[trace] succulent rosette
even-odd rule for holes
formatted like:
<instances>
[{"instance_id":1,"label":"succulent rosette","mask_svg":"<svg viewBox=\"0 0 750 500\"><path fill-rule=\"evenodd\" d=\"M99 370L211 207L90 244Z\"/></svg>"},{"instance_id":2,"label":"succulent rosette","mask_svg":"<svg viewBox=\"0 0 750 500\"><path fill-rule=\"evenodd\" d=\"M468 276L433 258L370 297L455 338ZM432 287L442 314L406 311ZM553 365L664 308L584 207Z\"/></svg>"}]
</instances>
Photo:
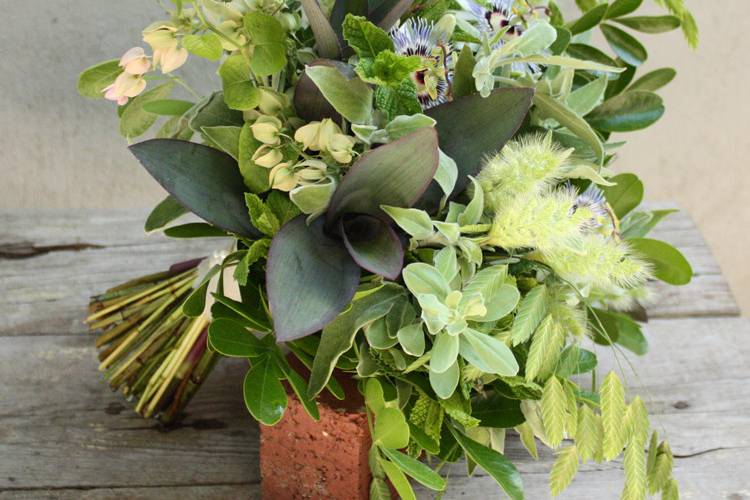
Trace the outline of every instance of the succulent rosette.
<instances>
[{"instance_id":1,"label":"succulent rosette","mask_svg":"<svg viewBox=\"0 0 750 500\"><path fill-rule=\"evenodd\" d=\"M109 376L125 373L152 401L146 381L163 372L157 355L199 360L207 351L250 360L243 394L251 415L267 426L280 422L288 401L284 380L314 419L320 391L339 392L331 373L337 368L359 380L374 425L372 457L373 497L388 495L387 477L403 498L414 498L405 474L433 489L444 490L445 480L417 459L426 454L450 462L464 456L487 471L511 498L523 498L521 475L503 453L505 433L516 433L534 457L538 441L560 452L549 483L555 495L568 486L580 463L610 461L625 453L626 498L642 498L646 491L676 492L668 444L652 437L644 404L638 396L626 403L622 382L614 372L597 379L596 344L645 353L648 343L639 326L652 279L678 285L690 281L691 267L675 248L645 236L668 212L639 210L644 186L636 175L611 171L620 133L643 129L659 120L665 109L656 91L675 75L664 68L634 79L648 52L626 29L651 32L682 27L694 44L695 23L681 2L669 2L670 14L656 18L631 15L642 2L578 2L587 9L568 23L555 2L496 0L429 1L200 0L175 3L166 17L142 31L146 46L84 71L78 86L84 97L102 97L117 102L121 132L131 143L161 121L154 138L130 145L131 152L170 195L150 215L146 229L177 237L225 237L231 242L229 251L179 277L181 296L170 303L171 332L191 332L190 342L168 355L166 337L127 333L128 349L155 356L148 369L131 368L132 359L107 353ZM216 61L222 89L203 97L175 73L194 57ZM100 296L94 304L94 320L137 300L141 285L136 283ZM116 353L124 319L120 313L100 326ZM168 273L147 281L155 309L166 280L179 279ZM588 32L600 28L614 56L590 44ZM288 355L310 368L309 378L295 371ZM160 391L148 414L166 405ZM203 222L174 223L189 212ZM580 381L591 376L594 389ZM170 381L159 381L170 395Z\"/></svg>"}]
</instances>

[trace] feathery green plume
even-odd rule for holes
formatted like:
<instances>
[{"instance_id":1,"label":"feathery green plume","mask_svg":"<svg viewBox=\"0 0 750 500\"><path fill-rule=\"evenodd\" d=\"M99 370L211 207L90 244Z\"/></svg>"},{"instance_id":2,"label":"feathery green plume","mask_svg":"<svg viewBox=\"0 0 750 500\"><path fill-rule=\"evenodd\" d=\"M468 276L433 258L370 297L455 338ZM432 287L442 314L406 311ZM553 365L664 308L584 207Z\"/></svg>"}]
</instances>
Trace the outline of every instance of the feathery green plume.
<instances>
[{"instance_id":1,"label":"feathery green plume","mask_svg":"<svg viewBox=\"0 0 750 500\"><path fill-rule=\"evenodd\" d=\"M576 439L576 443L579 453L581 459L584 463L596 457L601 449L603 437L603 429L601 419L589 406L583 405L579 411L578 418L579 418Z\"/></svg>"},{"instance_id":2,"label":"feathery green plume","mask_svg":"<svg viewBox=\"0 0 750 500\"><path fill-rule=\"evenodd\" d=\"M554 319L549 313L539 326L533 337L527 360L525 376L527 381L532 381L538 377L543 377L552 371L559 358L560 354L565 342L565 333L558 323Z\"/></svg>"},{"instance_id":3,"label":"feathery green plume","mask_svg":"<svg viewBox=\"0 0 750 500\"><path fill-rule=\"evenodd\" d=\"M566 409L566 397L565 392L559 380L554 375L546 381L542 395L541 404L542 418L546 436L551 447L555 448L560 445L563 439L565 431Z\"/></svg>"},{"instance_id":4,"label":"feathery green plume","mask_svg":"<svg viewBox=\"0 0 750 500\"><path fill-rule=\"evenodd\" d=\"M506 204L497 209L487 240L489 245L510 249L535 248L545 253L549 251L565 249L571 252L580 251L584 230L595 215L587 206L573 211L577 195L572 189L555 189L542 192L534 192L509 199Z\"/></svg>"},{"instance_id":5,"label":"feathery green plume","mask_svg":"<svg viewBox=\"0 0 750 500\"><path fill-rule=\"evenodd\" d=\"M571 168L565 163L573 150L564 150L552 142L552 135L533 134L508 143L499 154L489 160L477 178L485 194L485 207L490 211L496 211L504 207L511 199L528 194L534 195L558 183Z\"/></svg>"},{"instance_id":6,"label":"feathery green plume","mask_svg":"<svg viewBox=\"0 0 750 500\"><path fill-rule=\"evenodd\" d=\"M620 380L615 373L611 371L606 376L600 388L601 405L603 429L604 429L603 450L605 459L609 461L618 456L624 447L626 438L623 420L626 410L624 399L624 389Z\"/></svg>"},{"instance_id":7,"label":"feathery green plume","mask_svg":"<svg viewBox=\"0 0 750 500\"><path fill-rule=\"evenodd\" d=\"M627 446L624 455L625 485L624 489L622 493L621 500L644 500L646 496L647 477L646 474L646 459L642 444L636 439L632 439Z\"/></svg>"},{"instance_id":8,"label":"feathery green plume","mask_svg":"<svg viewBox=\"0 0 750 500\"><path fill-rule=\"evenodd\" d=\"M565 490L572 481L578 470L579 463L578 460L578 453L575 446L569 446L559 451L550 475L550 488L552 496L557 496Z\"/></svg>"}]
</instances>

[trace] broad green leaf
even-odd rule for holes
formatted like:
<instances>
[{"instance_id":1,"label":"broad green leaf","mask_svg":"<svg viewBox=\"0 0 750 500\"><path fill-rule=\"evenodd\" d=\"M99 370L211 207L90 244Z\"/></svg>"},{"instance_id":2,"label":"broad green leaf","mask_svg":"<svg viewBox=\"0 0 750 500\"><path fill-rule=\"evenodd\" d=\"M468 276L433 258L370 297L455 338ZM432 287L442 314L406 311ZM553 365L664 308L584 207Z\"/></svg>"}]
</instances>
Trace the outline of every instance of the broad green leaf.
<instances>
[{"instance_id":1,"label":"broad green leaf","mask_svg":"<svg viewBox=\"0 0 750 500\"><path fill-rule=\"evenodd\" d=\"M644 75L629 86L628 91L649 91L653 92L663 87L672 81L676 75L676 71L671 68L662 68L650 72Z\"/></svg>"},{"instance_id":2,"label":"broad green leaf","mask_svg":"<svg viewBox=\"0 0 750 500\"><path fill-rule=\"evenodd\" d=\"M151 232L160 229L188 212L180 203L170 196L168 196L154 208L146 220L144 228L146 232Z\"/></svg>"},{"instance_id":3,"label":"broad green leaf","mask_svg":"<svg viewBox=\"0 0 750 500\"><path fill-rule=\"evenodd\" d=\"M457 222L461 225L472 225L478 223L484 211L484 191L474 177L470 177L473 187L473 193L472 198L466 208L458 217Z\"/></svg>"},{"instance_id":4,"label":"broad green leaf","mask_svg":"<svg viewBox=\"0 0 750 500\"><path fill-rule=\"evenodd\" d=\"M637 39L620 29L608 24L602 24L601 29L608 43L612 49L623 61L632 66L639 66L647 60L648 54L645 48Z\"/></svg>"},{"instance_id":5,"label":"broad green leaf","mask_svg":"<svg viewBox=\"0 0 750 500\"><path fill-rule=\"evenodd\" d=\"M651 92L646 92L642 90L631 91L626 92L606 101L586 116L586 120L596 129L606 132L630 132L643 129L652 125L664 115L664 104L661 97Z\"/></svg>"},{"instance_id":6,"label":"broad green leaf","mask_svg":"<svg viewBox=\"0 0 750 500\"><path fill-rule=\"evenodd\" d=\"M610 67L617 68L619 64L615 60L597 48L583 43L572 43L566 48L566 53L570 56L581 60L588 61Z\"/></svg>"},{"instance_id":7,"label":"broad green leaf","mask_svg":"<svg viewBox=\"0 0 750 500\"><path fill-rule=\"evenodd\" d=\"M518 374L519 366L511 350L501 341L487 334L481 333L471 329L467 329L462 335L462 339L466 339L472 347L476 357L480 358L483 362L484 367L491 369L485 371L503 376L512 376Z\"/></svg>"},{"instance_id":8,"label":"broad green leaf","mask_svg":"<svg viewBox=\"0 0 750 500\"><path fill-rule=\"evenodd\" d=\"M338 38L326 15L321 8L318 0L301 0L302 7L315 37L317 53L322 57L336 59L341 55L341 49Z\"/></svg>"},{"instance_id":9,"label":"broad green leaf","mask_svg":"<svg viewBox=\"0 0 750 500\"><path fill-rule=\"evenodd\" d=\"M311 79L326 99L340 114L351 122L359 124L369 122L371 118L373 93L371 88L357 77L347 78L336 67L320 66L308 66L305 71L306 75Z\"/></svg>"},{"instance_id":10,"label":"broad green leaf","mask_svg":"<svg viewBox=\"0 0 750 500\"><path fill-rule=\"evenodd\" d=\"M385 129L390 139L395 140L405 136L421 128L430 128L435 126L435 120L423 114L419 113L414 115L407 115L397 116L386 125Z\"/></svg>"},{"instance_id":11,"label":"broad green leaf","mask_svg":"<svg viewBox=\"0 0 750 500\"><path fill-rule=\"evenodd\" d=\"M381 448L381 452L394 464L405 473L421 484L435 491L443 491L446 486L446 481L438 474L425 464L395 449Z\"/></svg>"},{"instance_id":12,"label":"broad green leaf","mask_svg":"<svg viewBox=\"0 0 750 500\"><path fill-rule=\"evenodd\" d=\"M391 484L398 494L400 499L405 500L416 500L416 497L412 488L408 480L402 471L395 465L389 461L379 458L378 457L378 462L383 469Z\"/></svg>"},{"instance_id":13,"label":"broad green leaf","mask_svg":"<svg viewBox=\"0 0 750 500\"><path fill-rule=\"evenodd\" d=\"M565 349L561 355L559 365L555 371L555 375L562 378L568 378L572 375L590 372L597 366L597 358L595 354L590 351L581 348L574 344Z\"/></svg>"},{"instance_id":14,"label":"broad green leaf","mask_svg":"<svg viewBox=\"0 0 750 500\"><path fill-rule=\"evenodd\" d=\"M261 103L261 91L253 84L249 81L240 81L224 86L224 101L230 109L241 110L250 110L255 108Z\"/></svg>"},{"instance_id":15,"label":"broad green leaf","mask_svg":"<svg viewBox=\"0 0 750 500\"><path fill-rule=\"evenodd\" d=\"M436 395L443 400L450 398L454 393L458 385L460 377L460 368L457 361L445 371L441 373L436 372L430 369L429 374L429 382Z\"/></svg>"},{"instance_id":16,"label":"broad green leaf","mask_svg":"<svg viewBox=\"0 0 750 500\"><path fill-rule=\"evenodd\" d=\"M194 55L205 58L212 61L216 61L222 56L223 52L221 41L218 35L212 32L208 32L200 35L194 34L187 34L182 39L182 46Z\"/></svg>"},{"instance_id":17,"label":"broad green leaf","mask_svg":"<svg viewBox=\"0 0 750 500\"><path fill-rule=\"evenodd\" d=\"M400 239L391 225L379 218L367 215L357 215L340 222L343 241L351 256L360 267L370 272L384 277L391 280L396 280L401 273L404 257L404 249Z\"/></svg>"},{"instance_id":18,"label":"broad green leaf","mask_svg":"<svg viewBox=\"0 0 750 500\"><path fill-rule=\"evenodd\" d=\"M250 67L257 76L267 76L282 70L286 64L286 34L284 28L278 20L271 16L258 11L249 11L243 18L244 27L250 37L253 51L250 61Z\"/></svg>"},{"instance_id":19,"label":"broad green leaf","mask_svg":"<svg viewBox=\"0 0 750 500\"><path fill-rule=\"evenodd\" d=\"M437 268L428 264L422 263L414 263L407 266L403 271L403 279L410 292L414 295L427 294L434 295L440 300L444 300L451 290L446 280Z\"/></svg>"},{"instance_id":20,"label":"broad green leaf","mask_svg":"<svg viewBox=\"0 0 750 500\"><path fill-rule=\"evenodd\" d=\"M399 449L404 448L408 445L410 432L409 427L402 411L396 408L386 407L379 410L376 414L372 438L374 443L386 448Z\"/></svg>"},{"instance_id":21,"label":"broad green leaf","mask_svg":"<svg viewBox=\"0 0 750 500\"><path fill-rule=\"evenodd\" d=\"M205 223L195 222L197 223L190 223L174 226L164 229L164 234L169 237L174 238L198 238L221 237L225 237L229 236L226 231Z\"/></svg>"},{"instance_id":22,"label":"broad green leaf","mask_svg":"<svg viewBox=\"0 0 750 500\"><path fill-rule=\"evenodd\" d=\"M279 231L280 227L280 223L271 209L256 195L252 193L245 193L245 202L248 209L249 216L254 227L266 235L271 237Z\"/></svg>"},{"instance_id":23,"label":"broad green leaf","mask_svg":"<svg viewBox=\"0 0 750 500\"><path fill-rule=\"evenodd\" d=\"M243 125L240 133L238 151L239 172L243 180L245 186L253 193L261 193L269 189L269 170L256 164L252 158L254 154L262 144L254 138L249 121Z\"/></svg>"},{"instance_id":24,"label":"broad green leaf","mask_svg":"<svg viewBox=\"0 0 750 500\"><path fill-rule=\"evenodd\" d=\"M670 214L677 212L675 209L666 209L662 210L657 210L650 212L632 212L621 221L621 234L624 239L643 238L662 220Z\"/></svg>"},{"instance_id":25,"label":"broad green leaf","mask_svg":"<svg viewBox=\"0 0 750 500\"><path fill-rule=\"evenodd\" d=\"M425 211L417 209L395 207L384 205L380 207L395 221L398 226L415 239L420 240L426 239L432 236L434 232L431 218Z\"/></svg>"},{"instance_id":26,"label":"broad green leaf","mask_svg":"<svg viewBox=\"0 0 750 500\"><path fill-rule=\"evenodd\" d=\"M529 56L543 51L550 47L555 41L557 37L557 32L555 28L546 22L538 22L529 28L519 37L515 37L509 42L504 43L493 55L493 57L501 57L509 55L514 55Z\"/></svg>"},{"instance_id":27,"label":"broad green leaf","mask_svg":"<svg viewBox=\"0 0 750 500\"><path fill-rule=\"evenodd\" d=\"M226 126L242 126L244 122L242 112L228 108L224 100L223 92L216 92L196 105L186 117L190 116L189 124L192 130L199 133L203 127Z\"/></svg>"},{"instance_id":28,"label":"broad green leaf","mask_svg":"<svg viewBox=\"0 0 750 500\"><path fill-rule=\"evenodd\" d=\"M425 341L422 323L416 323L405 326L398 330L397 334L397 338L404 352L412 356L420 356L424 354L425 348Z\"/></svg>"},{"instance_id":29,"label":"broad green leaf","mask_svg":"<svg viewBox=\"0 0 750 500\"><path fill-rule=\"evenodd\" d=\"M131 100L120 117L120 133L127 138L135 138L145 133L155 122L159 116L144 109L145 103L155 100L161 100L166 98L171 94L174 83L168 82L147 91Z\"/></svg>"},{"instance_id":30,"label":"broad green leaf","mask_svg":"<svg viewBox=\"0 0 750 500\"><path fill-rule=\"evenodd\" d=\"M326 235L323 230L323 222L320 218L308 227L304 217L300 216L285 224L273 239L269 252L266 275L269 304L273 318L277 339L285 342L306 336L319 330L328 324L348 305L354 294L359 281L360 269L340 242Z\"/></svg>"},{"instance_id":31,"label":"broad green leaf","mask_svg":"<svg viewBox=\"0 0 750 500\"><path fill-rule=\"evenodd\" d=\"M604 19L608 9L607 3L603 3L586 12L578 19L567 24L566 28L574 35L585 32L595 27Z\"/></svg>"},{"instance_id":32,"label":"broad green leaf","mask_svg":"<svg viewBox=\"0 0 750 500\"><path fill-rule=\"evenodd\" d=\"M215 265L202 278L200 283L195 287L182 304L182 312L189 317L197 317L204 313L206 297L210 280L219 270L221 266Z\"/></svg>"},{"instance_id":33,"label":"broad green leaf","mask_svg":"<svg viewBox=\"0 0 750 500\"><path fill-rule=\"evenodd\" d=\"M594 329L601 329L600 323L606 330L608 335L615 340L617 344L621 345L636 354L642 356L646 354L648 350L648 343L639 325L627 315L614 311L607 311L599 309L593 309L598 320L594 324Z\"/></svg>"},{"instance_id":34,"label":"broad green leaf","mask_svg":"<svg viewBox=\"0 0 750 500\"><path fill-rule=\"evenodd\" d=\"M671 31L680 27L682 23L678 17L669 15L663 16L641 16L623 17L614 19L614 21L627 27L645 33L661 33Z\"/></svg>"},{"instance_id":35,"label":"broad green leaf","mask_svg":"<svg viewBox=\"0 0 750 500\"><path fill-rule=\"evenodd\" d=\"M79 94L84 97L94 99L100 99L104 97L103 90L114 82L117 77L123 70L119 65L119 60L115 59L97 64L86 69L80 75L77 84L77 89Z\"/></svg>"},{"instance_id":36,"label":"broad green leaf","mask_svg":"<svg viewBox=\"0 0 750 500\"><path fill-rule=\"evenodd\" d=\"M211 345L216 351L225 356L235 357L250 358L258 357L267 352L267 350L259 340L243 325L230 319L220 318L212 321L209 327L208 334Z\"/></svg>"},{"instance_id":37,"label":"broad green leaf","mask_svg":"<svg viewBox=\"0 0 750 500\"><path fill-rule=\"evenodd\" d=\"M507 398L499 394L495 391L486 391L482 394L477 396L472 399L472 416L480 420L480 426L484 427L501 428L511 428L523 423L525 419L520 407L520 401Z\"/></svg>"},{"instance_id":38,"label":"broad green leaf","mask_svg":"<svg viewBox=\"0 0 750 500\"><path fill-rule=\"evenodd\" d=\"M594 109L602 101L608 82L606 76L602 76L591 82L573 91L566 99L566 104L568 108L580 116L584 116Z\"/></svg>"},{"instance_id":39,"label":"broad green leaf","mask_svg":"<svg viewBox=\"0 0 750 500\"><path fill-rule=\"evenodd\" d=\"M203 127L200 131L209 144L214 146L230 155L237 161L239 157L239 143L242 128L235 126L216 126L214 127Z\"/></svg>"},{"instance_id":40,"label":"broad green leaf","mask_svg":"<svg viewBox=\"0 0 750 500\"><path fill-rule=\"evenodd\" d=\"M250 66L246 57L238 52L227 57L221 65L218 71L220 77L223 85L225 87L233 83L239 82L248 81L250 77Z\"/></svg>"},{"instance_id":41,"label":"broad green leaf","mask_svg":"<svg viewBox=\"0 0 750 500\"><path fill-rule=\"evenodd\" d=\"M328 206L331 198L337 186L335 182L326 182L319 184L311 184L300 186L292 190L289 194L290 199L299 209L302 213L310 215L311 214L317 215L323 213Z\"/></svg>"},{"instance_id":42,"label":"broad green leaf","mask_svg":"<svg viewBox=\"0 0 750 500\"><path fill-rule=\"evenodd\" d=\"M476 89L473 72L476 62L471 48L469 44L465 44L460 53L457 61L453 79L453 90L454 98L458 98L475 93Z\"/></svg>"},{"instance_id":43,"label":"broad green leaf","mask_svg":"<svg viewBox=\"0 0 750 500\"><path fill-rule=\"evenodd\" d=\"M343 37L354 50L360 58L374 58L384 51L394 51L394 44L387 32L373 24L364 17L351 15L347 15L343 24Z\"/></svg>"},{"instance_id":44,"label":"broad green leaf","mask_svg":"<svg viewBox=\"0 0 750 500\"><path fill-rule=\"evenodd\" d=\"M382 205L402 207L410 207L421 197L434 175L439 161L438 155L437 134L432 128L422 128L398 140L365 153L359 158L342 179L331 201L326 220L329 225L338 220L343 214L352 213L379 216L383 214Z\"/></svg>"},{"instance_id":45,"label":"broad green leaf","mask_svg":"<svg viewBox=\"0 0 750 500\"><path fill-rule=\"evenodd\" d=\"M459 271L459 265L455 247L451 246L447 246L435 253L433 257L434 265L443 276L449 284L457 275Z\"/></svg>"},{"instance_id":46,"label":"broad green leaf","mask_svg":"<svg viewBox=\"0 0 750 500\"><path fill-rule=\"evenodd\" d=\"M465 285L462 291L466 295L473 293L481 293L486 302L496 295L504 284L508 274L508 268L504 264L487 267L476 273L472 279Z\"/></svg>"},{"instance_id":47,"label":"broad green leaf","mask_svg":"<svg viewBox=\"0 0 750 500\"><path fill-rule=\"evenodd\" d=\"M182 116L196 104L188 101L173 99L162 99L160 100L155 100L144 103L143 107L144 111L164 116Z\"/></svg>"},{"instance_id":48,"label":"broad green leaf","mask_svg":"<svg viewBox=\"0 0 750 500\"><path fill-rule=\"evenodd\" d=\"M130 150L155 179L182 205L215 226L241 235L255 237L259 236L259 232L250 224L245 210L243 183L235 161L228 155L210 147L184 141L165 139L154 139L130 146Z\"/></svg>"},{"instance_id":49,"label":"broad green leaf","mask_svg":"<svg viewBox=\"0 0 750 500\"><path fill-rule=\"evenodd\" d=\"M538 110L542 116L556 120L560 125L565 127L586 143L593 151L599 161L603 160L604 154L603 146L599 138L589 124L582 118L552 97L541 93L534 94L534 103Z\"/></svg>"},{"instance_id":50,"label":"broad green leaf","mask_svg":"<svg viewBox=\"0 0 750 500\"><path fill-rule=\"evenodd\" d=\"M443 331L437 334L432 347L432 353L430 361L430 371L442 374L451 368L455 364L459 351L459 336L449 334Z\"/></svg>"},{"instance_id":51,"label":"broad green leaf","mask_svg":"<svg viewBox=\"0 0 750 500\"><path fill-rule=\"evenodd\" d=\"M406 78L396 85L386 86L377 86L375 94L375 103L377 108L385 114L388 119L392 119L399 115L410 115L422 112L421 104L418 99L417 89L415 84L410 78Z\"/></svg>"},{"instance_id":52,"label":"broad green leaf","mask_svg":"<svg viewBox=\"0 0 750 500\"><path fill-rule=\"evenodd\" d=\"M323 330L320 343L316 353L309 381L309 395L313 396L317 394L324 388L330 377L336 364L341 356L352 347L357 332L366 324L386 315L393 306L394 302L403 296L403 288L394 284L387 284L378 290L353 301L351 307L327 324ZM315 293L320 287L313 279L311 288ZM300 278L291 278L296 291L300 287L294 282ZM314 316L305 316L308 322ZM350 302L351 298L347 298L346 303Z\"/></svg>"},{"instance_id":53,"label":"broad green leaf","mask_svg":"<svg viewBox=\"0 0 750 500\"><path fill-rule=\"evenodd\" d=\"M691 281L693 273L690 263L685 258L680 251L668 244L658 240L642 238L628 239L628 243L633 250L653 266L654 275L659 279L667 283L674 285L683 285L687 284Z\"/></svg>"},{"instance_id":54,"label":"broad green leaf","mask_svg":"<svg viewBox=\"0 0 750 500\"><path fill-rule=\"evenodd\" d=\"M213 296L216 301L212 310L212 314L217 304L222 305L222 311L229 312L234 320L240 322L253 330L265 333L271 333L271 329L270 322L267 313L261 304L240 302L236 301L215 292ZM214 313L214 317L221 316ZM261 299L257 299L259 303Z\"/></svg>"},{"instance_id":55,"label":"broad green leaf","mask_svg":"<svg viewBox=\"0 0 750 500\"><path fill-rule=\"evenodd\" d=\"M573 167L573 169L566 174L567 177L573 179L584 179L592 181L595 184L602 186L614 186L614 183L604 178L594 167L594 166L583 163L579 163Z\"/></svg>"},{"instance_id":56,"label":"broad green leaf","mask_svg":"<svg viewBox=\"0 0 750 500\"><path fill-rule=\"evenodd\" d=\"M265 425L273 425L279 422L282 418L288 402L286 391L280 380L279 370L274 361L269 355L257 359L247 373L244 380L243 389L245 403L249 411L255 419Z\"/></svg>"},{"instance_id":57,"label":"broad green leaf","mask_svg":"<svg viewBox=\"0 0 750 500\"><path fill-rule=\"evenodd\" d=\"M644 0L616 0L612 2L607 11L606 18L609 19L617 18L631 13L638 9Z\"/></svg>"},{"instance_id":58,"label":"broad green leaf","mask_svg":"<svg viewBox=\"0 0 750 500\"><path fill-rule=\"evenodd\" d=\"M316 421L320 421L320 416L316 400L308 396L308 390L307 383L303 377L290 367L286 361L280 363L280 367L296 396L303 405L307 413Z\"/></svg>"},{"instance_id":59,"label":"broad green leaf","mask_svg":"<svg viewBox=\"0 0 750 500\"><path fill-rule=\"evenodd\" d=\"M520 474L511 461L507 459L504 455L484 446L469 438L449 424L448 428L453 436L469 458L486 471L502 488L509 497L513 500L523 500L524 496L522 479Z\"/></svg>"},{"instance_id":60,"label":"broad green leaf","mask_svg":"<svg viewBox=\"0 0 750 500\"><path fill-rule=\"evenodd\" d=\"M617 217L621 219L638 206L642 202L644 194L644 188L643 184L635 174L623 173L609 179L617 185L611 186L606 186L601 188L608 203Z\"/></svg>"},{"instance_id":61,"label":"broad green leaf","mask_svg":"<svg viewBox=\"0 0 750 500\"><path fill-rule=\"evenodd\" d=\"M511 337L513 341L513 345L517 345L527 341L537 328L547 314L547 286L542 284L537 286L530 290L522 300L518 311L514 319L511 331Z\"/></svg>"},{"instance_id":62,"label":"broad green leaf","mask_svg":"<svg viewBox=\"0 0 750 500\"><path fill-rule=\"evenodd\" d=\"M487 308L487 313L482 317L480 321L485 322L490 322L499 320L514 311L520 300L520 293L516 287L512 285L504 284L500 288L495 294L485 299L485 305Z\"/></svg>"},{"instance_id":63,"label":"broad green leaf","mask_svg":"<svg viewBox=\"0 0 750 500\"><path fill-rule=\"evenodd\" d=\"M568 29L561 26L556 26L557 37L554 43L550 46L549 51L554 55L558 55L562 54L566 50L570 43L572 38L572 34Z\"/></svg>"},{"instance_id":64,"label":"broad green leaf","mask_svg":"<svg viewBox=\"0 0 750 500\"><path fill-rule=\"evenodd\" d=\"M530 107L533 91L529 89L513 88L515 89L497 89L486 99L477 94L457 98L453 102L432 108L424 113L436 120L440 147L448 156L456 161L458 168L458 177L453 193L462 193L469 182L468 176L477 175L487 156L500 150L520 127ZM435 209L443 196L441 188L435 183L426 192L419 204L421 208Z\"/></svg>"}]
</instances>

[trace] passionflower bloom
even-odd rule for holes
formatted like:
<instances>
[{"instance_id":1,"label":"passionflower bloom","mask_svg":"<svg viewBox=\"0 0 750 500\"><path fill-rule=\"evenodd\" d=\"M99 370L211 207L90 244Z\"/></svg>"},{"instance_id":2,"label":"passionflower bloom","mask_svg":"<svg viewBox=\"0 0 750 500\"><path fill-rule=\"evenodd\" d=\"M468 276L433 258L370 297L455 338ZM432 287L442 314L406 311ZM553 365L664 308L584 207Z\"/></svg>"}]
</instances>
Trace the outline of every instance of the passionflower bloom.
<instances>
[{"instance_id":1,"label":"passionflower bloom","mask_svg":"<svg viewBox=\"0 0 750 500\"><path fill-rule=\"evenodd\" d=\"M592 183L586 190L577 196L575 203L571 209L571 213L583 208L588 209L593 215L588 225L588 229L595 230L603 227L611 218L603 191Z\"/></svg>"},{"instance_id":2,"label":"passionflower bloom","mask_svg":"<svg viewBox=\"0 0 750 500\"><path fill-rule=\"evenodd\" d=\"M450 83L451 47L441 30L436 30L433 23L421 18L411 18L390 32L397 53L409 56L421 56L423 67L412 73L411 77L417 88L418 98L424 110L446 102L450 95Z\"/></svg>"}]
</instances>

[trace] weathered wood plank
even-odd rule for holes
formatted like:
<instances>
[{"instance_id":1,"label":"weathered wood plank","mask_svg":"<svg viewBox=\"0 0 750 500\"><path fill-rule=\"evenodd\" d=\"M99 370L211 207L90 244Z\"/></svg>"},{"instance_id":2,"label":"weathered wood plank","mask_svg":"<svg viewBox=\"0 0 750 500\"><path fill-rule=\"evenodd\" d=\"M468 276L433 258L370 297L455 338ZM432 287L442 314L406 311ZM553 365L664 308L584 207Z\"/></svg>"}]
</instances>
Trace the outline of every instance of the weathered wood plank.
<instances>
[{"instance_id":1,"label":"weathered wood plank","mask_svg":"<svg viewBox=\"0 0 750 500\"><path fill-rule=\"evenodd\" d=\"M99 488L89 489L31 490L12 490L0 491L0 500L119 500L124 498L130 500L148 500L152 499L165 500L215 500L222 499L245 500L257 500L261 498L259 485L255 484L241 485L180 486L182 485L140 488Z\"/></svg>"},{"instance_id":2,"label":"weathered wood plank","mask_svg":"<svg viewBox=\"0 0 750 500\"><path fill-rule=\"evenodd\" d=\"M22 212L4 211L0 215L0 335L77 334L85 332L85 326L81 322L89 296L131 278L165 268L175 262L209 254L226 246L225 240L171 240L160 235L143 235L142 225L146 212L141 210L115 211L98 211L75 210L59 212ZM704 316L736 316L739 310L711 252L690 218L682 212L668 217L657 229L655 234L683 250L697 272L693 283L684 287L672 287L655 283L658 301L647 307L652 318ZM25 251L39 254L26 258L7 258L11 254Z\"/></svg>"},{"instance_id":3,"label":"weathered wood plank","mask_svg":"<svg viewBox=\"0 0 750 500\"><path fill-rule=\"evenodd\" d=\"M0 466L0 490L19 492L31 488L128 488L167 485L254 484L258 481L257 428L245 411L240 392L244 363L224 361L190 406L190 414L182 427L168 433L134 415L119 394L110 393L97 372L93 346L85 336L23 336L0 338ZM621 360L630 387L645 398L658 429L670 439L675 455L685 498L713 498L711 490L741 495L739 478L747 478L750 444L750 366L745 361L750 358L750 322L741 318L656 320L645 327L652 349L646 357L629 359L638 376L631 376L628 364ZM616 498L622 471L619 463L585 467L567 498ZM523 473L529 499L546 498L546 483L553 455L546 451L539 462L531 461L515 437L509 437L506 452ZM459 467L452 468L450 498L492 498L497 491L489 479L480 477L465 482ZM616 365L608 349L597 348L603 371ZM731 346L733 356L727 356L727 346ZM153 492L143 490L144 499Z\"/></svg>"}]
</instances>

